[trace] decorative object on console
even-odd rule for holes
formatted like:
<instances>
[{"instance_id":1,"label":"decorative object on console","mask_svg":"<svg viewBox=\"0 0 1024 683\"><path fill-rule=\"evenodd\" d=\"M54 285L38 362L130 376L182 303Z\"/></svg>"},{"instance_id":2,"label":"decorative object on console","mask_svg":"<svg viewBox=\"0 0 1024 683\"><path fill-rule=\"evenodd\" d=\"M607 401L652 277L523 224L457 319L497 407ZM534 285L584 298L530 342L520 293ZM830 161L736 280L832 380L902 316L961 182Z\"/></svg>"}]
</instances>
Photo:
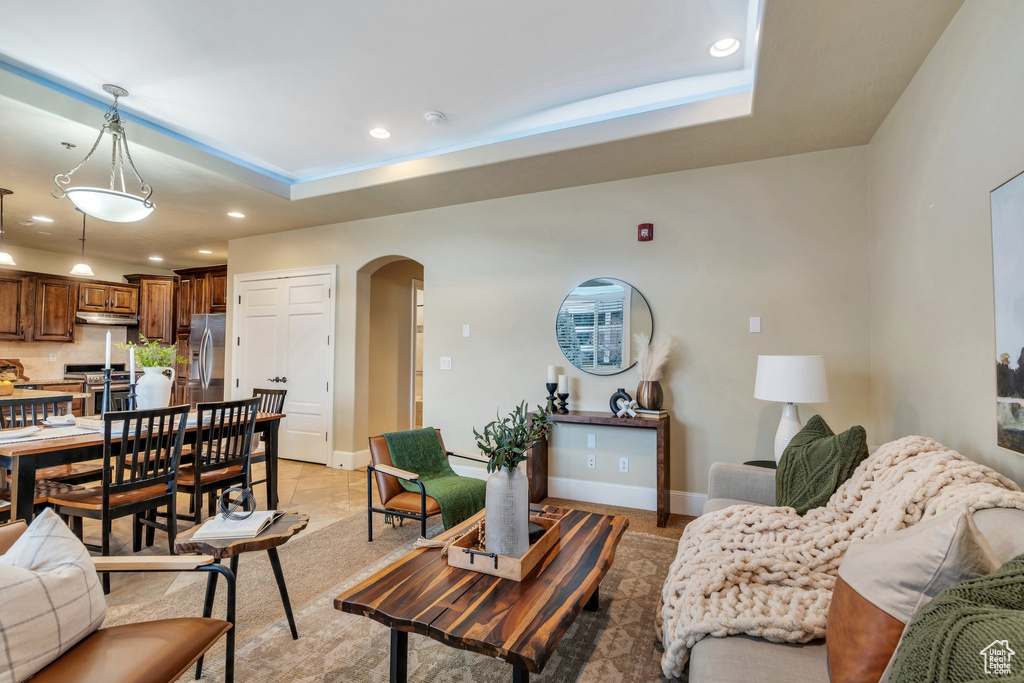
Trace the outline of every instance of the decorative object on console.
<instances>
[{"instance_id":1,"label":"decorative object on console","mask_svg":"<svg viewBox=\"0 0 1024 683\"><path fill-rule=\"evenodd\" d=\"M558 393L558 408L556 412L559 414L566 414L569 412L567 407L569 394L567 393Z\"/></svg>"},{"instance_id":2,"label":"decorative object on console","mask_svg":"<svg viewBox=\"0 0 1024 683\"><path fill-rule=\"evenodd\" d=\"M637 402L642 409L651 411L660 410L663 404L664 396L660 382L668 357L671 346L671 338L665 337L656 342L652 343L649 335L639 331L634 337L635 343L638 349L636 359L641 381L638 386L636 398Z\"/></svg>"},{"instance_id":3,"label":"decorative object on console","mask_svg":"<svg viewBox=\"0 0 1024 683\"><path fill-rule=\"evenodd\" d=\"M16 264L12 256L6 250L4 243L5 231L3 219L3 198L7 195L13 194L13 191L4 188L0 188L0 265L14 266Z\"/></svg>"},{"instance_id":4,"label":"decorative object on console","mask_svg":"<svg viewBox=\"0 0 1024 683\"><path fill-rule=\"evenodd\" d=\"M557 381L557 371L555 365L547 365L547 380L545 385L548 392L546 408L546 412L551 414L555 409L555 392L558 386Z\"/></svg>"},{"instance_id":5,"label":"decorative object on console","mask_svg":"<svg viewBox=\"0 0 1024 683\"><path fill-rule=\"evenodd\" d=\"M143 375L135 385L137 408L144 409L165 407L169 405L172 385L176 374L173 364L186 362L186 360L176 354L176 345L165 346L155 341L148 340L145 336L140 334L140 345L133 342L117 344L118 348L133 350L138 363L143 369Z\"/></svg>"},{"instance_id":6,"label":"decorative object on console","mask_svg":"<svg viewBox=\"0 0 1024 683\"><path fill-rule=\"evenodd\" d=\"M548 416L538 405L538 411L530 414L524 400L507 416L488 423L481 432L474 428L473 432L479 449L488 459L485 516L485 546L488 553L516 558L520 557L529 549L529 488L526 473L517 465L527 459L526 453L534 442L549 435L553 425Z\"/></svg>"},{"instance_id":7,"label":"decorative object on console","mask_svg":"<svg viewBox=\"0 0 1024 683\"><path fill-rule=\"evenodd\" d=\"M992 228L996 357L997 445L1024 454L1024 319L1021 315L1021 303L1024 299L1024 283L1020 276L1020 255L1024 250L1024 173L1020 173L992 191L990 196Z\"/></svg>"},{"instance_id":8,"label":"decorative object on console","mask_svg":"<svg viewBox=\"0 0 1024 683\"><path fill-rule=\"evenodd\" d=\"M609 375L621 373L631 368L633 334L640 332L653 335L653 319L650 307L641 293L627 282L613 278L597 278L580 283L563 300L556 318L556 337L560 348L567 359L576 367L590 374Z\"/></svg>"},{"instance_id":9,"label":"decorative object on console","mask_svg":"<svg viewBox=\"0 0 1024 683\"><path fill-rule=\"evenodd\" d=\"M616 393L611 396L610 401L610 408L613 414L617 417L636 417L638 404L623 388L619 388Z\"/></svg>"},{"instance_id":10,"label":"decorative object on console","mask_svg":"<svg viewBox=\"0 0 1024 683\"><path fill-rule=\"evenodd\" d=\"M758 359L755 383L754 397L762 400L785 403L783 413L776 435L774 447L775 461L779 462L788 443L802 428L795 403L826 403L828 398L824 361L822 356L772 356L760 355Z\"/></svg>"},{"instance_id":11,"label":"decorative object on console","mask_svg":"<svg viewBox=\"0 0 1024 683\"><path fill-rule=\"evenodd\" d=\"M118 98L128 96L128 91L116 85L104 84L103 90L114 97L114 102L104 116L106 123L102 126L94 144L84 159L76 166L65 173L57 173L53 178L57 189L50 194L57 199L70 198L78 209L101 220L116 222L133 222L143 219L153 211L154 205L150 198L153 191L136 169L128 147L127 138L118 112ZM112 135L112 151L109 189L90 187L70 187L71 176L89 160L98 147L105 133ZM124 180L124 158L140 184L141 196L128 193ZM114 188L115 178L120 178L120 191Z\"/></svg>"},{"instance_id":12,"label":"decorative object on console","mask_svg":"<svg viewBox=\"0 0 1024 683\"><path fill-rule=\"evenodd\" d=\"M558 407L557 413L564 414L568 413L567 406L567 400L569 396L568 387L567 376L561 373L558 377L557 385Z\"/></svg>"}]
</instances>

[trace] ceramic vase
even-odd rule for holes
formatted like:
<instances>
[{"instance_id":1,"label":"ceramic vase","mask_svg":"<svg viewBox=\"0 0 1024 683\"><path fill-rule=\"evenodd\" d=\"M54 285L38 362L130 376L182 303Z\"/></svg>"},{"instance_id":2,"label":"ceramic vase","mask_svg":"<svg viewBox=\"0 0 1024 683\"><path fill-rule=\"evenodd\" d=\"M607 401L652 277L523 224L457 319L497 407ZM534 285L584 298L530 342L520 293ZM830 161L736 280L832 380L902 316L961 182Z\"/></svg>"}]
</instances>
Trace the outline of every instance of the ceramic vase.
<instances>
[{"instance_id":1,"label":"ceramic vase","mask_svg":"<svg viewBox=\"0 0 1024 683\"><path fill-rule=\"evenodd\" d=\"M641 381L638 386L635 399L642 410L661 410L664 398L662 387L659 381Z\"/></svg>"},{"instance_id":2,"label":"ceramic vase","mask_svg":"<svg viewBox=\"0 0 1024 683\"><path fill-rule=\"evenodd\" d=\"M136 386L136 402L139 409L163 408L169 405L172 386L175 375L174 369L170 367L144 367L142 377L138 379ZM170 378L164 373L170 372Z\"/></svg>"},{"instance_id":3,"label":"ceramic vase","mask_svg":"<svg viewBox=\"0 0 1024 683\"><path fill-rule=\"evenodd\" d=\"M504 467L490 474L487 480L486 491L485 524L485 546L487 552L519 558L529 549L529 491L528 480L522 467L516 467L510 472Z\"/></svg>"}]
</instances>

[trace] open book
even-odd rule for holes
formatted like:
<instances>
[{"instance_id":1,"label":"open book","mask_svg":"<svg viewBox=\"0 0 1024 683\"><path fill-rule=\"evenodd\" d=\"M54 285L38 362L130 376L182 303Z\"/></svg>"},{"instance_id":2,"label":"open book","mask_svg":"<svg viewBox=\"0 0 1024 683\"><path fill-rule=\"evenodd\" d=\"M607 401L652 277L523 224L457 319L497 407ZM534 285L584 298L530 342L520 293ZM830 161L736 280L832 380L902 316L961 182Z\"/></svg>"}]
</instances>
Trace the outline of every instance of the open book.
<instances>
[{"instance_id":1,"label":"open book","mask_svg":"<svg viewBox=\"0 0 1024 683\"><path fill-rule=\"evenodd\" d=\"M235 539L254 538L260 534L284 513L276 511L255 511L245 519L239 520L229 519L220 514L206 521L192 536L192 540L221 539Z\"/></svg>"}]
</instances>

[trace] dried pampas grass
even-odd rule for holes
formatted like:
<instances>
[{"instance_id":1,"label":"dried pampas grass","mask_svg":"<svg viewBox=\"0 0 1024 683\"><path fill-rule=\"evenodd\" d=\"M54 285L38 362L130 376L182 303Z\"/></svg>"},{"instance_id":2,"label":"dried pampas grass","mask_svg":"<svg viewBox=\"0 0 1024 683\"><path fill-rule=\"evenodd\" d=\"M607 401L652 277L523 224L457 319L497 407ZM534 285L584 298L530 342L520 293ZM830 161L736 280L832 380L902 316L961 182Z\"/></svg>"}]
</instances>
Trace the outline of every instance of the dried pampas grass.
<instances>
[{"instance_id":1,"label":"dried pampas grass","mask_svg":"<svg viewBox=\"0 0 1024 683\"><path fill-rule=\"evenodd\" d=\"M662 337L657 342L651 343L649 336L643 332L634 334L634 341L638 349L636 361L641 381L658 381L662 378L664 369L667 362L672 343L670 337Z\"/></svg>"}]
</instances>

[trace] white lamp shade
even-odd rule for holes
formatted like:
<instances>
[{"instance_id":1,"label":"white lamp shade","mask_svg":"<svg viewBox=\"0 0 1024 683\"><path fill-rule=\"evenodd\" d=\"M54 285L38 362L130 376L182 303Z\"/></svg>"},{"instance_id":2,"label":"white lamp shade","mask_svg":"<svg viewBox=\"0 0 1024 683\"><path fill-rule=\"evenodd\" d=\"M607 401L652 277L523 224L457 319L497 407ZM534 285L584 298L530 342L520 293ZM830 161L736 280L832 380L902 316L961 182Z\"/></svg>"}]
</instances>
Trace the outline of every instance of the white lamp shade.
<instances>
[{"instance_id":1,"label":"white lamp shade","mask_svg":"<svg viewBox=\"0 0 1024 683\"><path fill-rule=\"evenodd\" d=\"M789 403L823 403L828 401L828 395L823 356L763 356L758 357L754 394L755 398L769 401Z\"/></svg>"},{"instance_id":2,"label":"white lamp shade","mask_svg":"<svg viewBox=\"0 0 1024 683\"><path fill-rule=\"evenodd\" d=\"M78 276L86 276L90 277L94 276L94 272L92 270L90 266L84 263L76 264L70 272L70 274Z\"/></svg>"},{"instance_id":3,"label":"white lamp shade","mask_svg":"<svg viewBox=\"0 0 1024 683\"><path fill-rule=\"evenodd\" d=\"M76 206L88 215L98 219L113 222L136 222L146 217L153 211L154 207L152 203L147 204L143 197L117 191L91 187L73 187L66 190L66 194Z\"/></svg>"}]
</instances>

